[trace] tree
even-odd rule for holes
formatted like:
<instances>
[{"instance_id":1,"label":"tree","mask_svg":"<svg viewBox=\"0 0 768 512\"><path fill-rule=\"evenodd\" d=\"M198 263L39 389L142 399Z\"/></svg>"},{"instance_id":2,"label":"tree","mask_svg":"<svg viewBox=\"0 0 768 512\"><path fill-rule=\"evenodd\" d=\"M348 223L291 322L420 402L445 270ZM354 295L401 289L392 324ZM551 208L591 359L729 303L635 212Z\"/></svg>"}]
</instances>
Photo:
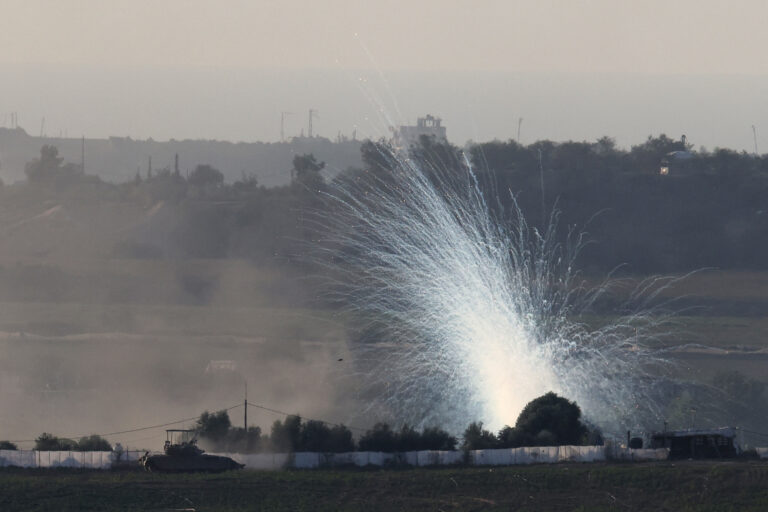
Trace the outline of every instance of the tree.
<instances>
[{"instance_id":1,"label":"tree","mask_svg":"<svg viewBox=\"0 0 768 512\"><path fill-rule=\"evenodd\" d=\"M43 145L40 151L40 158L27 163L25 167L25 173L30 182L40 182L52 180L56 175L61 167L63 160L58 154L58 148L51 145Z\"/></svg>"},{"instance_id":2,"label":"tree","mask_svg":"<svg viewBox=\"0 0 768 512\"><path fill-rule=\"evenodd\" d=\"M514 442L516 446L583 445L589 430L581 421L581 410L576 403L559 396L552 391L542 396L535 399L528 403L518 417L513 432L502 430L506 439Z\"/></svg>"},{"instance_id":3,"label":"tree","mask_svg":"<svg viewBox=\"0 0 768 512\"><path fill-rule=\"evenodd\" d=\"M358 446L360 451L372 451L395 452L397 448L397 436L388 424L384 423L376 423L373 428L367 431L358 441Z\"/></svg>"},{"instance_id":4,"label":"tree","mask_svg":"<svg viewBox=\"0 0 768 512\"><path fill-rule=\"evenodd\" d=\"M246 172L242 170L242 176L240 180L234 182L232 186L232 192L237 196L247 196L251 195L258 190L258 181L257 176L253 173L246 174Z\"/></svg>"},{"instance_id":5,"label":"tree","mask_svg":"<svg viewBox=\"0 0 768 512\"><path fill-rule=\"evenodd\" d=\"M630 157L637 165L646 167L646 171L651 168L655 169L659 164L662 158L669 153L675 151L688 151L693 147L689 144L685 144L680 140L674 140L663 134L655 138L650 135L643 144L631 147Z\"/></svg>"},{"instance_id":6,"label":"tree","mask_svg":"<svg viewBox=\"0 0 768 512\"><path fill-rule=\"evenodd\" d=\"M301 439L301 418L295 415L287 416L284 422L275 421L272 427L270 439L273 449L278 451L289 452L296 451L300 445Z\"/></svg>"},{"instance_id":7,"label":"tree","mask_svg":"<svg viewBox=\"0 0 768 512\"><path fill-rule=\"evenodd\" d=\"M404 424L397 435L395 451L414 451L422 449L421 446L421 434L407 424Z\"/></svg>"},{"instance_id":8,"label":"tree","mask_svg":"<svg viewBox=\"0 0 768 512\"><path fill-rule=\"evenodd\" d=\"M463 435L463 440L462 449L467 450L492 449L497 447L498 441L495 435L490 431L483 429L483 422L473 422L468 426Z\"/></svg>"},{"instance_id":9,"label":"tree","mask_svg":"<svg viewBox=\"0 0 768 512\"><path fill-rule=\"evenodd\" d=\"M34 449L38 451L77 451L78 447L76 442L72 440L64 438L59 438L49 433L42 433L35 441L35 445Z\"/></svg>"},{"instance_id":10,"label":"tree","mask_svg":"<svg viewBox=\"0 0 768 512\"><path fill-rule=\"evenodd\" d=\"M197 421L195 430L200 437L213 441L214 443L218 443L224 440L229 432L231 425L230 419L226 410L222 410L215 413L204 412Z\"/></svg>"},{"instance_id":11,"label":"tree","mask_svg":"<svg viewBox=\"0 0 768 512\"><path fill-rule=\"evenodd\" d=\"M391 174L393 170L397 168L398 163L393 154L394 150L390 144L383 139L375 142L367 140L362 143L360 149L361 157L367 171L380 178Z\"/></svg>"},{"instance_id":12,"label":"tree","mask_svg":"<svg viewBox=\"0 0 768 512\"><path fill-rule=\"evenodd\" d=\"M1 441L0 442L0 450L16 450L18 449L17 445L12 442L5 440Z\"/></svg>"},{"instance_id":13,"label":"tree","mask_svg":"<svg viewBox=\"0 0 768 512\"><path fill-rule=\"evenodd\" d=\"M253 453L257 451L261 448L262 441L261 432L261 428L256 426L250 426L246 432L244 428L240 427L234 428L230 428L228 432L224 443L216 445L217 449L222 448L228 452L249 453Z\"/></svg>"},{"instance_id":14,"label":"tree","mask_svg":"<svg viewBox=\"0 0 768 512\"><path fill-rule=\"evenodd\" d=\"M308 176L319 175L320 171L325 167L325 162L318 162L313 154L303 154L301 155L296 155L293 159L293 167L296 178L300 180Z\"/></svg>"},{"instance_id":15,"label":"tree","mask_svg":"<svg viewBox=\"0 0 768 512\"><path fill-rule=\"evenodd\" d=\"M34 160L26 164L25 169L25 173L30 183L43 184L64 185L82 179L83 173L81 168L73 164L63 164L63 158L58 156L58 147L51 145L43 145L40 151L40 158Z\"/></svg>"},{"instance_id":16,"label":"tree","mask_svg":"<svg viewBox=\"0 0 768 512\"><path fill-rule=\"evenodd\" d=\"M94 435L82 437L77 444L78 451L112 451L112 446L107 440L100 436L94 434Z\"/></svg>"},{"instance_id":17,"label":"tree","mask_svg":"<svg viewBox=\"0 0 768 512\"><path fill-rule=\"evenodd\" d=\"M325 451L333 453L341 453L354 451L355 447L351 430L343 425L336 425L331 428L327 446Z\"/></svg>"},{"instance_id":18,"label":"tree","mask_svg":"<svg viewBox=\"0 0 768 512\"><path fill-rule=\"evenodd\" d=\"M301 451L320 452L326 452L330 437L330 428L323 422L315 420L309 420L301 426L300 442L297 449Z\"/></svg>"},{"instance_id":19,"label":"tree","mask_svg":"<svg viewBox=\"0 0 768 512\"><path fill-rule=\"evenodd\" d=\"M457 441L456 437L452 436L447 432L437 427L427 427L422 431L421 435L420 450L441 450L450 451L456 449Z\"/></svg>"},{"instance_id":20,"label":"tree","mask_svg":"<svg viewBox=\"0 0 768 512\"><path fill-rule=\"evenodd\" d=\"M210 165L204 164L202 165L197 165L189 176L188 181L189 185L195 187L202 189L211 188L216 188L222 185L224 181L224 175L218 170Z\"/></svg>"},{"instance_id":21,"label":"tree","mask_svg":"<svg viewBox=\"0 0 768 512\"><path fill-rule=\"evenodd\" d=\"M377 423L372 429L368 431L360 439L358 444L361 451L401 452L427 450L454 450L457 442L455 437L451 436L446 432L438 428L425 428L421 433L406 423L397 431L393 431L387 423Z\"/></svg>"}]
</instances>

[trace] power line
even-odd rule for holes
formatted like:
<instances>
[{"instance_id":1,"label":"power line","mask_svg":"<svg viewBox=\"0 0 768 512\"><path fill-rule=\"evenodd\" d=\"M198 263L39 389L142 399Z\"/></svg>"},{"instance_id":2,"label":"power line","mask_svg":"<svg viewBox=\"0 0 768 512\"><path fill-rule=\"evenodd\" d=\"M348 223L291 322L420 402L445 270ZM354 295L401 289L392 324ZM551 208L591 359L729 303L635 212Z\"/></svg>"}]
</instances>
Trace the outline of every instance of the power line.
<instances>
[{"instance_id":1,"label":"power line","mask_svg":"<svg viewBox=\"0 0 768 512\"><path fill-rule=\"evenodd\" d=\"M66 439L75 439L93 435L97 435L101 437L106 437L144 431L161 428L199 419L199 414L197 416L181 419L165 423L149 426L107 433L95 434L90 433L86 434L63 436ZM285 416L301 416L296 414L286 412L250 402L246 402L233 405L222 410L229 411L245 405L245 403L252 407ZM368 429L318 419L303 417L305 420L315 421L332 426L343 426L352 430L367 432ZM24 440L10 440L10 442L16 443L35 442L37 439L28 439Z\"/></svg>"},{"instance_id":2,"label":"power line","mask_svg":"<svg viewBox=\"0 0 768 512\"><path fill-rule=\"evenodd\" d=\"M768 438L768 433L765 433L754 431L749 430L741 428L738 428L738 430L740 430L743 432L756 435L761 436Z\"/></svg>"},{"instance_id":3,"label":"power line","mask_svg":"<svg viewBox=\"0 0 768 512\"><path fill-rule=\"evenodd\" d=\"M101 437L105 437L142 431L160 428L198 419L199 415L196 416L182 419L166 423L121 431L99 434L93 434L91 433L87 434L64 436L63 437L67 439L74 439L92 435L97 435ZM36 442L35 438L30 440L11 440L10 442L18 443L27 442ZM243 404L237 404L222 410L227 411L243 406Z\"/></svg>"},{"instance_id":4,"label":"power line","mask_svg":"<svg viewBox=\"0 0 768 512\"><path fill-rule=\"evenodd\" d=\"M364 428L341 424L318 419L308 418L301 416L303 418L310 421L314 421L333 426L343 426L352 430L356 430L366 432L369 430ZM286 416L299 416L301 415L289 413L271 408L248 402L248 405L260 409L270 412Z\"/></svg>"}]
</instances>

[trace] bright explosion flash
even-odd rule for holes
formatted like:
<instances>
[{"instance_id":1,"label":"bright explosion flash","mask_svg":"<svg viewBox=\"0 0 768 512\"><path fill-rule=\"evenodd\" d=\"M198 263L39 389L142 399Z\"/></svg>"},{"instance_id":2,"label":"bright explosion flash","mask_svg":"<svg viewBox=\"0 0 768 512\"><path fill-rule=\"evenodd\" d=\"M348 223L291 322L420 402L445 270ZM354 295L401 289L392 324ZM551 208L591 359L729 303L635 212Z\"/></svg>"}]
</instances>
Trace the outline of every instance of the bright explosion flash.
<instances>
[{"instance_id":1,"label":"bright explosion flash","mask_svg":"<svg viewBox=\"0 0 768 512\"><path fill-rule=\"evenodd\" d=\"M668 363L660 352L648 348L653 335L659 332L659 316L624 304L621 310L634 310L593 329L580 319L606 290L607 285L587 290L577 282L573 263L584 242L582 235L572 231L561 244L557 240L557 213L542 232L529 226L516 205L509 214L500 214L498 197L487 197L468 161L460 159L450 165L436 165L382 153L392 171L367 172L362 178L344 181L329 194L334 217L329 252L342 261L334 268L343 272L341 287L345 302L367 322L353 348L358 369L370 386L368 395L373 397L372 411L415 425L438 425L459 433L472 421L482 420L494 429L513 424L527 402L551 390L578 402L589 421L611 432L656 421L661 378ZM645 281L629 302L647 301L658 293L659 287Z\"/></svg>"}]
</instances>

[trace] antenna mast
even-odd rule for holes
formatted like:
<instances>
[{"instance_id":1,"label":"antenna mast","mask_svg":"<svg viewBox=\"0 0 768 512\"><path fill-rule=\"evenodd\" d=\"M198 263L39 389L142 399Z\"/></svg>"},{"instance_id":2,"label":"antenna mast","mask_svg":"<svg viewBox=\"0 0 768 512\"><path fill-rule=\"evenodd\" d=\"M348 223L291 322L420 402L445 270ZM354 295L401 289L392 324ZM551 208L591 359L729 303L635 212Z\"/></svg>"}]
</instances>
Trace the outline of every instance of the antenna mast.
<instances>
[{"instance_id":1,"label":"antenna mast","mask_svg":"<svg viewBox=\"0 0 768 512\"><path fill-rule=\"evenodd\" d=\"M314 109L309 109L308 124L308 137L311 138L313 137L313 118L319 117L318 116L318 111Z\"/></svg>"}]
</instances>

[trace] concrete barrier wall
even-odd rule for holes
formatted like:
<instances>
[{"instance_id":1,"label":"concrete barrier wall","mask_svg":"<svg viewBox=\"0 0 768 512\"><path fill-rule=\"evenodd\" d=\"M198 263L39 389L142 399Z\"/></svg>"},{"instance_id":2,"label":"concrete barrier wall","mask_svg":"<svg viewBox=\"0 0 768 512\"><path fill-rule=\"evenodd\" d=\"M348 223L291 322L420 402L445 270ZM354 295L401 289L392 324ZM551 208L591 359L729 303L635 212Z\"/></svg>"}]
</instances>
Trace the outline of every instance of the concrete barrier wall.
<instances>
[{"instance_id":1,"label":"concrete barrier wall","mask_svg":"<svg viewBox=\"0 0 768 512\"><path fill-rule=\"evenodd\" d=\"M475 450L469 452L469 464L474 465L488 465L495 466L543 463L574 462L590 462L607 460L604 446L553 446L551 447L525 447L506 449Z\"/></svg>"},{"instance_id":2,"label":"concrete barrier wall","mask_svg":"<svg viewBox=\"0 0 768 512\"><path fill-rule=\"evenodd\" d=\"M590 462L606 460L606 451L604 446L561 446L559 447L528 447L508 449L477 450L468 452L467 458L464 451L417 451L398 453L370 452L354 452L331 454L308 452L300 452L292 454L266 454L246 455L220 453L246 465L246 469L272 470L286 468L306 469L351 466L363 467L367 466L408 465L420 467L455 465L466 462L470 465L485 466L500 466L522 464L570 462ZM666 450L634 450L634 460L655 460L666 457Z\"/></svg>"},{"instance_id":3,"label":"concrete barrier wall","mask_svg":"<svg viewBox=\"0 0 768 512\"><path fill-rule=\"evenodd\" d=\"M47 468L65 467L72 468L108 469L119 463L135 463L145 452L135 451L125 451L120 453L119 460L116 452L91 452L57 451L11 450L0 450L0 467Z\"/></svg>"},{"instance_id":4,"label":"concrete barrier wall","mask_svg":"<svg viewBox=\"0 0 768 512\"><path fill-rule=\"evenodd\" d=\"M0 467L20 467L24 468L37 467L36 458L38 452L34 451L18 450L0 450Z\"/></svg>"},{"instance_id":5,"label":"concrete barrier wall","mask_svg":"<svg viewBox=\"0 0 768 512\"><path fill-rule=\"evenodd\" d=\"M368 452L353 452L333 454L312 452L247 454L231 453L211 454L230 457L251 470L277 470L289 468L308 469L352 466L361 467L369 466L408 465L420 467L453 465L466 463L475 466L500 466L566 462L587 462L604 461L608 459L634 461L667 460L668 449L612 449L601 446L554 446L550 447L526 447L507 449L476 450L466 453L462 451L416 451L400 453ZM43 452L24 450L0 450L0 467L14 466L21 467L60 467L108 469L117 465L134 463L145 453L140 451L122 452L119 461L115 452ZM762 458L768 458L768 448L756 448Z\"/></svg>"}]
</instances>

